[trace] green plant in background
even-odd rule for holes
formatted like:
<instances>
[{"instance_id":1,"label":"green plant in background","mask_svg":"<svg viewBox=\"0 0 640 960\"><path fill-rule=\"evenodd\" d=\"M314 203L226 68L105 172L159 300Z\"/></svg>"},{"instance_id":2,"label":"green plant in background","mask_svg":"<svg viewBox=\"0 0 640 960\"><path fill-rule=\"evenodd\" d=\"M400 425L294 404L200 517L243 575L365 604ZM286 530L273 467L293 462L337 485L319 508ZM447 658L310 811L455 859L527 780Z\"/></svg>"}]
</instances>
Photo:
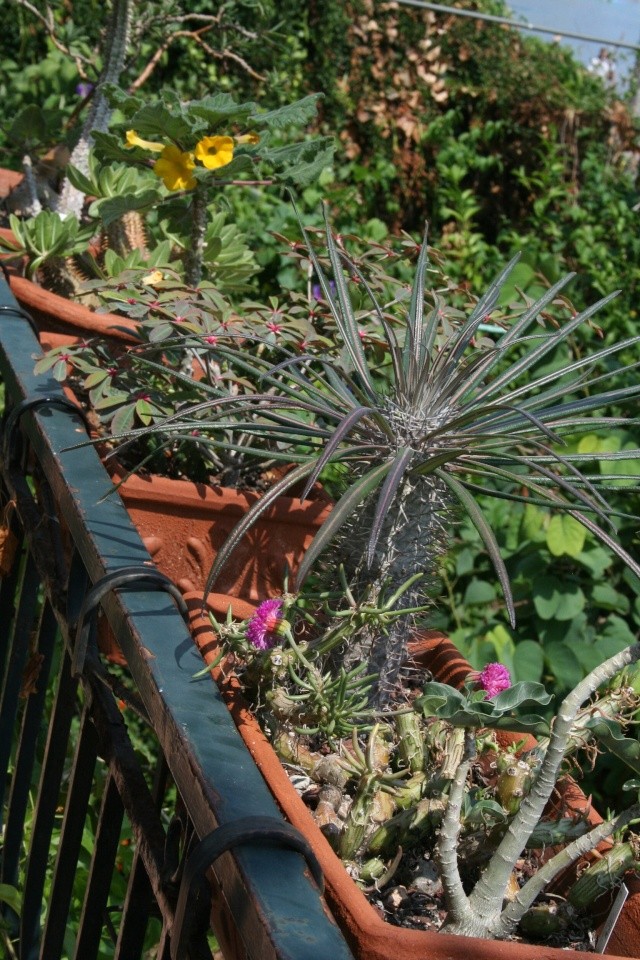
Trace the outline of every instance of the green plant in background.
<instances>
[{"instance_id":1,"label":"green plant in background","mask_svg":"<svg viewBox=\"0 0 640 960\"><path fill-rule=\"evenodd\" d=\"M609 532L613 512L598 489L606 478L581 474L579 467L599 459L594 453L562 451L567 441L599 427L624 427L624 416L593 416L595 410L637 397L638 387L608 389L615 372L606 369L606 359L638 343L637 336L579 359L562 359L552 372L542 370L542 363L555 353L560 357L567 338L610 298L550 330L535 324L569 279L558 282L494 340L478 339L513 265L506 268L461 325L442 323L440 300L424 313L427 248L424 244L403 331L396 333L379 303L372 297L386 351L386 366L369 365L341 263L366 290L366 279L332 237L327 224L327 240L335 293L306 234L307 249L343 344L342 363L290 357L273 369L235 359L265 391L212 401L173 416L166 425L172 432L239 420L243 430L263 442L286 433L296 441L290 458L300 464L244 518L219 556L208 583L209 588L238 539L276 496L305 476L308 489L328 463L344 463L350 483L305 556L299 575L301 582L329 543L345 568L349 585L361 602L377 605L384 593L393 594L409 579L421 574L402 601L409 607L421 607L450 540L451 528L461 510L474 524L497 571L512 623L516 616L508 575L493 532L475 498L479 492L511 502L550 508L575 520L621 556L637 574L638 567ZM406 651L410 625L400 620L387 631L372 635L364 627L339 654L347 667L366 661L379 678L374 700L379 706L391 697ZM600 364L604 372L591 373L587 395L581 393L586 376ZM635 460L637 448L624 452L624 460Z\"/></svg>"},{"instance_id":2,"label":"green plant in background","mask_svg":"<svg viewBox=\"0 0 640 960\"><path fill-rule=\"evenodd\" d=\"M170 240L172 262L183 260L186 286L197 286L209 261L215 274L216 262L222 250L221 219L210 198L225 185L267 185L275 183L303 186L316 179L332 158L331 138L309 139L290 144L272 143L273 137L287 126L306 124L316 112L317 95L272 111L260 111L255 103L236 103L229 94L219 94L185 104L169 94L153 104L121 93L117 88L106 86L103 93L125 118L110 134L93 129L94 152L102 167L87 160L86 173L72 165L67 170L71 184L80 194L96 196L88 215L94 233L101 229L111 251L125 257L133 250L146 247L146 230L138 215L148 217L157 211L156 242ZM21 223L11 218L20 242L3 244L18 254L38 250L38 267L45 260L63 270L69 257L79 250L77 231L55 213L44 213ZM79 265L91 268L91 256Z\"/></svg>"}]
</instances>

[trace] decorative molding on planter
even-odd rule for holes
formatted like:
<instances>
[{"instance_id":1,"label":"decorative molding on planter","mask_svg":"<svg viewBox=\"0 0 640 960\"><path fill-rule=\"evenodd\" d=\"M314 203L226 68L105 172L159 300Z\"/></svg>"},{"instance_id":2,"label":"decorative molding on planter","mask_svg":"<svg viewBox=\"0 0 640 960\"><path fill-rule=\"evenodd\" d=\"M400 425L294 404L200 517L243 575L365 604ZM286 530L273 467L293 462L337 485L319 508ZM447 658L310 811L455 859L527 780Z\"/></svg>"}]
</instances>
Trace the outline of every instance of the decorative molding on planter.
<instances>
[{"instance_id":1,"label":"decorative molding on planter","mask_svg":"<svg viewBox=\"0 0 640 960\"><path fill-rule=\"evenodd\" d=\"M203 591L209 571L217 553L238 521L261 496L256 494L155 476L147 478L131 475L119 489L131 517L159 569L173 579L183 592ZM215 588L222 593L256 602L283 589L285 569L294 570L312 539L330 512L331 506L326 497L302 502L292 497L282 497L264 513L230 558Z\"/></svg>"}]
</instances>

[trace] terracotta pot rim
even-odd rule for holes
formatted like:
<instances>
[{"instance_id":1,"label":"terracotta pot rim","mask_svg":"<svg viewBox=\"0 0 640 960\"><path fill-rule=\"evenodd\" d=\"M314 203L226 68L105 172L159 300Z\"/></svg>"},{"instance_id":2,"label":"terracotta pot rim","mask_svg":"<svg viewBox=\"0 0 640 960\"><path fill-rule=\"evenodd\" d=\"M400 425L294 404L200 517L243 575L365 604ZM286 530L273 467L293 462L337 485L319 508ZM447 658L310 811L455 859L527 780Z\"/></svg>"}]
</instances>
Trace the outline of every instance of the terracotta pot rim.
<instances>
[{"instance_id":1,"label":"terracotta pot rim","mask_svg":"<svg viewBox=\"0 0 640 960\"><path fill-rule=\"evenodd\" d=\"M223 486L214 486L185 479L176 479L154 474L146 476L132 474L124 480L119 490L128 505L159 504L171 509L178 500L197 513L207 513L212 509L222 505L227 513L240 516L262 498L262 494ZM327 498L309 499L301 501L299 497L283 495L261 515L263 519L270 519L276 511L280 519L287 524L298 524L303 516L319 526L332 510ZM110 473L116 484L123 475L116 469Z\"/></svg>"}]
</instances>

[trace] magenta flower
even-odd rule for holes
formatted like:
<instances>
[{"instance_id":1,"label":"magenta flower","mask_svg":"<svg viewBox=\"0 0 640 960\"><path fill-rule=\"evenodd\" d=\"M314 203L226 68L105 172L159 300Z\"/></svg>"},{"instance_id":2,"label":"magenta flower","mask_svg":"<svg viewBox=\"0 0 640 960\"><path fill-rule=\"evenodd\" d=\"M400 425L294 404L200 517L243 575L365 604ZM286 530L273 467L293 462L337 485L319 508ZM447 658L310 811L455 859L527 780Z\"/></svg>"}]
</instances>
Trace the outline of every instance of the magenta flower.
<instances>
[{"instance_id":1,"label":"magenta flower","mask_svg":"<svg viewBox=\"0 0 640 960\"><path fill-rule=\"evenodd\" d=\"M261 650L269 649L277 643L280 627L284 621L282 615L283 601L279 599L272 599L261 602L246 626L246 636L249 641L256 649Z\"/></svg>"},{"instance_id":2,"label":"magenta flower","mask_svg":"<svg viewBox=\"0 0 640 960\"><path fill-rule=\"evenodd\" d=\"M509 671L505 666L499 663L488 663L477 676L477 682L480 687L486 691L485 699L490 699L511 686L511 679Z\"/></svg>"}]
</instances>

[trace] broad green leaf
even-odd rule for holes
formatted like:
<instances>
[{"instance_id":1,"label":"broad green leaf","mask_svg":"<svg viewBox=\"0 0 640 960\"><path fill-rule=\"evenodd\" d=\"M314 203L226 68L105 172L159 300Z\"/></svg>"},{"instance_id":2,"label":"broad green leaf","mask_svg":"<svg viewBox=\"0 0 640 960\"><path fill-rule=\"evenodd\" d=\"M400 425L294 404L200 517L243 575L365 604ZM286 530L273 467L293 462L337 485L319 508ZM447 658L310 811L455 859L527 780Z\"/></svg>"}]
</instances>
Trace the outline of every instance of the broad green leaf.
<instances>
[{"instance_id":1,"label":"broad green leaf","mask_svg":"<svg viewBox=\"0 0 640 960\"><path fill-rule=\"evenodd\" d=\"M456 576L461 577L466 575L473 571L475 555L473 551L466 547L465 547L455 556L455 564Z\"/></svg>"},{"instance_id":2,"label":"broad green leaf","mask_svg":"<svg viewBox=\"0 0 640 960\"><path fill-rule=\"evenodd\" d=\"M554 618L558 609L561 597L557 588L557 579L547 576L536 577L533 583L533 601L536 612L539 617L544 620L550 620Z\"/></svg>"},{"instance_id":3,"label":"broad green leaf","mask_svg":"<svg viewBox=\"0 0 640 960\"><path fill-rule=\"evenodd\" d=\"M463 601L464 605L486 604L493 602L496 598L496 590L492 583L474 578L469 584L465 592Z\"/></svg>"},{"instance_id":4,"label":"broad green leaf","mask_svg":"<svg viewBox=\"0 0 640 960\"><path fill-rule=\"evenodd\" d=\"M143 106L144 102L143 98L130 95L115 84L111 83L104 84L103 91L111 107L116 108L126 116L131 116Z\"/></svg>"},{"instance_id":5,"label":"broad green leaf","mask_svg":"<svg viewBox=\"0 0 640 960\"><path fill-rule=\"evenodd\" d=\"M266 126L272 129L281 129L292 125L303 126L310 122L316 117L318 101L322 98L324 94L312 94L292 103L268 112L263 113L255 112L249 117L249 123L259 126Z\"/></svg>"},{"instance_id":6,"label":"broad green leaf","mask_svg":"<svg viewBox=\"0 0 640 960\"><path fill-rule=\"evenodd\" d=\"M545 620L556 619L562 621L571 620L584 609L586 601L583 591L575 584L562 585L557 579L549 576L535 578L533 585L533 601L536 612L541 619Z\"/></svg>"},{"instance_id":7,"label":"broad green leaf","mask_svg":"<svg viewBox=\"0 0 640 960\"><path fill-rule=\"evenodd\" d=\"M503 624L499 624L487 633L484 638L491 644L495 652L492 658L501 661L510 671L512 668L512 659L515 646L513 639L508 629Z\"/></svg>"},{"instance_id":8,"label":"broad green leaf","mask_svg":"<svg viewBox=\"0 0 640 960\"><path fill-rule=\"evenodd\" d=\"M516 644L512 660L513 660L515 679L519 681L530 681L539 682L543 672L544 666L544 654L542 645L532 640L524 640Z\"/></svg>"},{"instance_id":9,"label":"broad green leaf","mask_svg":"<svg viewBox=\"0 0 640 960\"><path fill-rule=\"evenodd\" d=\"M47 136L47 125L46 114L39 105L30 104L19 111L13 120L7 132L7 138L12 142L24 146L41 145Z\"/></svg>"},{"instance_id":10,"label":"broad green leaf","mask_svg":"<svg viewBox=\"0 0 640 960\"><path fill-rule=\"evenodd\" d=\"M550 551L554 556L568 555L576 558L582 551L586 537L586 528L577 520L568 514L555 514L551 519L547 528L546 541Z\"/></svg>"},{"instance_id":11,"label":"broad green leaf","mask_svg":"<svg viewBox=\"0 0 640 960\"><path fill-rule=\"evenodd\" d=\"M148 189L140 193L120 196L96 201L90 207L90 215L99 217L105 227L117 221L126 213L132 211L144 211L152 208L162 196L160 190Z\"/></svg>"},{"instance_id":12,"label":"broad green leaf","mask_svg":"<svg viewBox=\"0 0 640 960\"><path fill-rule=\"evenodd\" d=\"M225 92L221 92L190 103L188 109L190 113L203 119L207 124L207 129L209 134L216 132L218 125L224 122L226 129L220 132L226 133L232 122L243 122L257 110L257 104L252 102L238 104L231 95Z\"/></svg>"},{"instance_id":13,"label":"broad green leaf","mask_svg":"<svg viewBox=\"0 0 640 960\"><path fill-rule=\"evenodd\" d=\"M195 146L195 141L199 134L206 133L206 122L200 118L190 121L188 112L182 112L178 115L174 114L164 105L158 102L145 105L130 118L130 125L140 137L147 139L156 139L160 142L168 143L173 140L184 149Z\"/></svg>"},{"instance_id":14,"label":"broad green leaf","mask_svg":"<svg viewBox=\"0 0 640 960\"><path fill-rule=\"evenodd\" d=\"M608 617L603 629L601 629L598 640L598 647L604 653L603 660L619 652L626 647L631 645L636 641L636 637L625 620L613 612Z\"/></svg>"},{"instance_id":15,"label":"broad green leaf","mask_svg":"<svg viewBox=\"0 0 640 960\"><path fill-rule=\"evenodd\" d=\"M21 894L16 888L8 884L0 883L0 902L7 904L16 914L20 915L22 908Z\"/></svg>"},{"instance_id":16,"label":"broad green leaf","mask_svg":"<svg viewBox=\"0 0 640 960\"><path fill-rule=\"evenodd\" d=\"M568 645L561 642L544 645L544 656L547 667L560 683L562 688L572 688L584 678L584 671L577 657Z\"/></svg>"},{"instance_id":17,"label":"broad green leaf","mask_svg":"<svg viewBox=\"0 0 640 960\"><path fill-rule=\"evenodd\" d=\"M91 195L95 193L95 185L90 178L77 168L71 164L68 164L66 168L66 174L72 185L86 195Z\"/></svg>"},{"instance_id":18,"label":"broad green leaf","mask_svg":"<svg viewBox=\"0 0 640 960\"><path fill-rule=\"evenodd\" d=\"M626 595L619 592L609 583L601 583L595 585L592 591L591 597L594 604L603 609L614 611L623 614L627 614L630 609L630 603L629 599Z\"/></svg>"}]
</instances>

